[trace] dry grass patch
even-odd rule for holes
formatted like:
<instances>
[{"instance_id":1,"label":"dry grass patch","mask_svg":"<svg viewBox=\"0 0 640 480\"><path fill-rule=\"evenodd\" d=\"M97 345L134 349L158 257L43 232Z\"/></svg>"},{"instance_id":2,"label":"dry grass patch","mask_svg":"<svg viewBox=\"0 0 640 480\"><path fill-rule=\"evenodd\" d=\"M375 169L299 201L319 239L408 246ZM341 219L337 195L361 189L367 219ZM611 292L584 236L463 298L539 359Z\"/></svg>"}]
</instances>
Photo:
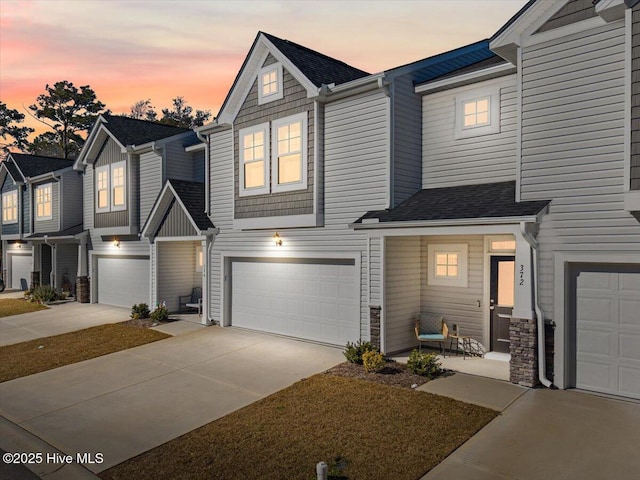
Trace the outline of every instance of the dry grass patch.
<instances>
[{"instance_id":1,"label":"dry grass patch","mask_svg":"<svg viewBox=\"0 0 640 480\"><path fill-rule=\"evenodd\" d=\"M0 347L0 382L2 382L71 364L167 338L171 336L164 333L132 325L125 323L103 325L63 334Z\"/></svg>"},{"instance_id":2,"label":"dry grass patch","mask_svg":"<svg viewBox=\"0 0 640 480\"><path fill-rule=\"evenodd\" d=\"M28 302L23 299L17 298L10 298L8 299L0 299L0 317L4 317L37 311L46 309L49 307L36 303Z\"/></svg>"},{"instance_id":3,"label":"dry grass patch","mask_svg":"<svg viewBox=\"0 0 640 480\"><path fill-rule=\"evenodd\" d=\"M294 479L309 480L315 477L315 464L322 459L330 464L344 463L344 469L334 478L367 479L415 480L431 469L498 414L492 410L421 392L350 378L321 374L303 381L101 473L104 480L181 479Z\"/></svg>"}]
</instances>

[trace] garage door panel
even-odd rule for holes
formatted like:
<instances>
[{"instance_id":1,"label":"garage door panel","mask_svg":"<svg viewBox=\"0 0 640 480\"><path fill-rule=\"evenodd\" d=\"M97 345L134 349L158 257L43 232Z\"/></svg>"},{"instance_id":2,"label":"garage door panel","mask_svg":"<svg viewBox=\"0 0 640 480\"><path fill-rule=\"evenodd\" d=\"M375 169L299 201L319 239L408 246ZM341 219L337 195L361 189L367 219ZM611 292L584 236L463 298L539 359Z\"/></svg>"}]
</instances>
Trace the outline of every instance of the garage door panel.
<instances>
[{"instance_id":1,"label":"garage door panel","mask_svg":"<svg viewBox=\"0 0 640 480\"><path fill-rule=\"evenodd\" d=\"M636 368L621 367L619 370L619 380L618 378L620 394L636 398L640 398L640 369Z\"/></svg>"},{"instance_id":2,"label":"garage door panel","mask_svg":"<svg viewBox=\"0 0 640 480\"><path fill-rule=\"evenodd\" d=\"M612 354L611 347L612 333L609 331L588 330L581 328L578 334L578 346L577 353L580 354L596 355L601 356L611 356Z\"/></svg>"},{"instance_id":3,"label":"garage door panel","mask_svg":"<svg viewBox=\"0 0 640 480\"><path fill-rule=\"evenodd\" d=\"M621 359L631 360L635 360L640 361L640 332L638 333L633 333L623 334L619 335L620 355L619 355Z\"/></svg>"},{"instance_id":4,"label":"garage door panel","mask_svg":"<svg viewBox=\"0 0 640 480\"><path fill-rule=\"evenodd\" d=\"M97 281L98 303L126 307L130 307L134 304L143 303L149 303L150 287L150 264L148 259L138 258L126 258L98 257L97 264Z\"/></svg>"},{"instance_id":5,"label":"garage door panel","mask_svg":"<svg viewBox=\"0 0 640 480\"><path fill-rule=\"evenodd\" d=\"M290 261L281 262L267 261L234 261L232 265L232 304L231 321L233 325L339 345L359 339L359 288L355 284L355 265L332 264L326 260L318 261L304 260L297 263Z\"/></svg>"},{"instance_id":6,"label":"garage door panel","mask_svg":"<svg viewBox=\"0 0 640 480\"><path fill-rule=\"evenodd\" d=\"M619 302L620 320L620 324L627 326L633 326L640 327L640 300L634 299L627 300L623 299ZM640 292L640 287L637 291Z\"/></svg>"},{"instance_id":7,"label":"garage door panel","mask_svg":"<svg viewBox=\"0 0 640 480\"><path fill-rule=\"evenodd\" d=\"M32 261L31 255L15 255L11 255L11 288L21 290L28 287L30 280L30 276Z\"/></svg>"}]
</instances>

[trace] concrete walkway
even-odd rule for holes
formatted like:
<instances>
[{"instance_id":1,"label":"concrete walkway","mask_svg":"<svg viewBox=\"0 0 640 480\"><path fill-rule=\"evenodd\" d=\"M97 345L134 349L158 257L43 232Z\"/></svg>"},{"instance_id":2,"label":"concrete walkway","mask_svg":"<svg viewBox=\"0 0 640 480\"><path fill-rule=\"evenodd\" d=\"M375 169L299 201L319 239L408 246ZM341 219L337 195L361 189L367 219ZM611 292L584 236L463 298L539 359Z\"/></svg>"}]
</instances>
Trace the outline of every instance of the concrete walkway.
<instances>
[{"instance_id":1,"label":"concrete walkway","mask_svg":"<svg viewBox=\"0 0 640 480\"><path fill-rule=\"evenodd\" d=\"M13 423L37 436L58 450L73 455L80 453L102 454L105 460L99 464L84 464L90 471L99 472L214 420L290 385L296 381L322 371L344 360L341 349L235 329L208 327L191 333L0 384L0 414ZM0 448L10 451L2 443L5 437L0 431Z\"/></svg>"},{"instance_id":2,"label":"concrete walkway","mask_svg":"<svg viewBox=\"0 0 640 480\"><path fill-rule=\"evenodd\" d=\"M500 410L501 414L425 476L421 480L537 480L542 479L565 480L599 480L623 478L638 478L640 470L640 456L637 449L640 444L640 402L617 400L575 391L541 389L527 389L489 379L460 374L427 383L423 390Z\"/></svg>"},{"instance_id":3,"label":"concrete walkway","mask_svg":"<svg viewBox=\"0 0 640 480\"><path fill-rule=\"evenodd\" d=\"M99 304L83 304L76 302L68 302L63 304L52 305L46 310L27 313L0 318L0 346L51 336L109 323L114 323L128 320L130 315L130 309Z\"/></svg>"}]
</instances>

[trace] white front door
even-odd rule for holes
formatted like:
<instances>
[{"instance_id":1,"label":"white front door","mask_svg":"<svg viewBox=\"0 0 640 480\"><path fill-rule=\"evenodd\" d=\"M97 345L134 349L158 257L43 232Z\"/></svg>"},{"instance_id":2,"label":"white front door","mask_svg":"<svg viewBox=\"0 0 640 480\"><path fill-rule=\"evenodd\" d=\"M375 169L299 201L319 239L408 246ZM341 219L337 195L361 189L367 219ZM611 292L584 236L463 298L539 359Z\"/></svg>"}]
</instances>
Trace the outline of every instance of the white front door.
<instances>
[{"instance_id":1,"label":"white front door","mask_svg":"<svg viewBox=\"0 0 640 480\"><path fill-rule=\"evenodd\" d=\"M304 259L286 260L266 260L252 259L248 261L233 261L232 266L231 324L237 326L342 346L349 341L357 341L360 337L360 286L359 275L353 261Z\"/></svg>"},{"instance_id":2,"label":"white front door","mask_svg":"<svg viewBox=\"0 0 640 480\"><path fill-rule=\"evenodd\" d=\"M130 307L135 304L150 302L150 266L149 259L143 258L97 257L97 302L115 306Z\"/></svg>"}]
</instances>

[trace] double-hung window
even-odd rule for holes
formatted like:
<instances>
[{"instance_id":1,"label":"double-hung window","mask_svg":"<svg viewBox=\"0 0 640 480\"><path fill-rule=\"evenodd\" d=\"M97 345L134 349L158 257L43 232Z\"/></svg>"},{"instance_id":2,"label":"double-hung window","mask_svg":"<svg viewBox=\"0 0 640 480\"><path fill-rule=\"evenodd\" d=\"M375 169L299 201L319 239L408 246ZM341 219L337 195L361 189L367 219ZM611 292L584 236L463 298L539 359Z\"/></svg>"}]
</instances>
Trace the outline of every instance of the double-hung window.
<instances>
[{"instance_id":1,"label":"double-hung window","mask_svg":"<svg viewBox=\"0 0 640 480\"><path fill-rule=\"evenodd\" d=\"M126 162L122 161L109 165L102 166L95 169L96 207L96 212L101 213L126 209Z\"/></svg>"},{"instance_id":2,"label":"double-hung window","mask_svg":"<svg viewBox=\"0 0 640 480\"><path fill-rule=\"evenodd\" d=\"M281 64L277 63L262 68L258 75L258 103L259 105L283 98L283 69Z\"/></svg>"},{"instance_id":3,"label":"double-hung window","mask_svg":"<svg viewBox=\"0 0 640 480\"><path fill-rule=\"evenodd\" d=\"M244 196L269 193L269 188L268 177L269 167L268 163L269 141L268 133L269 129L269 123L239 130L240 181L239 196Z\"/></svg>"},{"instance_id":4,"label":"double-hung window","mask_svg":"<svg viewBox=\"0 0 640 480\"><path fill-rule=\"evenodd\" d=\"M36 187L35 192L36 221L48 220L52 219L52 184L47 184Z\"/></svg>"},{"instance_id":5,"label":"double-hung window","mask_svg":"<svg viewBox=\"0 0 640 480\"><path fill-rule=\"evenodd\" d=\"M306 169L307 147L306 135L307 125L307 117L306 113L279 120L273 122L272 127L273 142L272 165L272 192L279 192L303 189L307 187Z\"/></svg>"},{"instance_id":6,"label":"double-hung window","mask_svg":"<svg viewBox=\"0 0 640 480\"><path fill-rule=\"evenodd\" d=\"M15 191L6 192L2 194L2 224L8 224L17 223L18 219L18 192L14 190Z\"/></svg>"}]
</instances>

